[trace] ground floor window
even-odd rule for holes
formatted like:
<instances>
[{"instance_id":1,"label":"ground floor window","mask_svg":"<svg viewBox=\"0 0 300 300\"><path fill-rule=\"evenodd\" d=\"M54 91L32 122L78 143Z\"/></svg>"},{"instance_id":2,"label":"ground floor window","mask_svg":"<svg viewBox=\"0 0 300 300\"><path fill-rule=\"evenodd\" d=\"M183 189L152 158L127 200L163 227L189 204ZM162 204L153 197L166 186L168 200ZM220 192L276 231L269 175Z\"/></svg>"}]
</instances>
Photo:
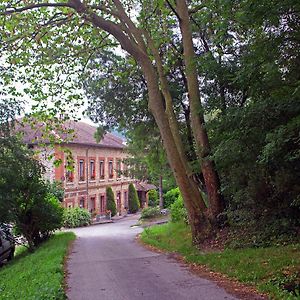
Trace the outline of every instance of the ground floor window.
<instances>
[{"instance_id":1,"label":"ground floor window","mask_svg":"<svg viewBox=\"0 0 300 300\"><path fill-rule=\"evenodd\" d=\"M128 209L128 195L127 191L124 191L124 205L125 209Z\"/></svg>"},{"instance_id":2,"label":"ground floor window","mask_svg":"<svg viewBox=\"0 0 300 300\"><path fill-rule=\"evenodd\" d=\"M80 208L84 208L85 206L85 202L84 198L81 198L79 202L79 206Z\"/></svg>"},{"instance_id":3,"label":"ground floor window","mask_svg":"<svg viewBox=\"0 0 300 300\"><path fill-rule=\"evenodd\" d=\"M100 195L100 213L105 213L106 209L105 197L104 195Z\"/></svg>"}]
</instances>

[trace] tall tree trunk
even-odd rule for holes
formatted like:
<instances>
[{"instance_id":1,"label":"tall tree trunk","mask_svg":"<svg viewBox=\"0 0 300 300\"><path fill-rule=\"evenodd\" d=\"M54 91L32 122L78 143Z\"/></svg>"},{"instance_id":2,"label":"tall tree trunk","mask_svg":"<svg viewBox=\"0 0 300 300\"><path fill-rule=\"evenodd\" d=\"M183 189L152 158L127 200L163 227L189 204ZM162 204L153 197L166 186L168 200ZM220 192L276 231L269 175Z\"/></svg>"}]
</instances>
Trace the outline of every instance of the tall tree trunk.
<instances>
[{"instance_id":1,"label":"tall tree trunk","mask_svg":"<svg viewBox=\"0 0 300 300\"><path fill-rule=\"evenodd\" d=\"M164 205L163 198L163 177L161 174L159 177L159 207L162 209Z\"/></svg>"},{"instance_id":2,"label":"tall tree trunk","mask_svg":"<svg viewBox=\"0 0 300 300\"><path fill-rule=\"evenodd\" d=\"M159 80L150 60L143 60L141 63L147 84L149 97L149 107L155 119L160 131L169 162L175 178L183 197L185 205L187 209L193 237L193 241L197 243L203 240L210 234L211 230L210 224L205 213L207 208L196 183L188 176L187 167L182 160L173 136L174 132L170 127L168 115L164 110L163 99L159 87Z\"/></svg>"},{"instance_id":3,"label":"tall tree trunk","mask_svg":"<svg viewBox=\"0 0 300 300\"><path fill-rule=\"evenodd\" d=\"M205 127L203 107L201 103L197 70L196 59L192 38L192 34L190 26L190 22L187 5L185 0L177 0L176 3L177 12L181 31L184 51L183 56L185 64L185 68L191 112L191 122L197 150L208 195L210 216L214 222L218 215L223 211L224 207L220 192L219 179L213 163L210 159L210 145Z\"/></svg>"}]
</instances>

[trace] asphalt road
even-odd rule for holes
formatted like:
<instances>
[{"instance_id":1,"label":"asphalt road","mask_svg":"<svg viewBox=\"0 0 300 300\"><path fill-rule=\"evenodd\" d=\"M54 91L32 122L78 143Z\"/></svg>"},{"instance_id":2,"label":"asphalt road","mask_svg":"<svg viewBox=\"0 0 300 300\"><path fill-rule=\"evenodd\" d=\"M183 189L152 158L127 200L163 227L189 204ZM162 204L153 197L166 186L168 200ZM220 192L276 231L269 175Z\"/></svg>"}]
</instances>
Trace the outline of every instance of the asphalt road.
<instances>
[{"instance_id":1,"label":"asphalt road","mask_svg":"<svg viewBox=\"0 0 300 300\"><path fill-rule=\"evenodd\" d=\"M143 248L135 240L136 235L143 230L138 227L129 227L137 222L137 216L130 216L114 223L97 225L73 230L78 237L75 243L67 265L69 275L67 280L68 288L68 300L97 300L138 300L142 299L153 300L180 300L184 299L193 300L219 300L223 299L232 300L236 298L228 294L214 283L190 273L188 269L173 259L164 254L155 253Z\"/></svg>"}]
</instances>

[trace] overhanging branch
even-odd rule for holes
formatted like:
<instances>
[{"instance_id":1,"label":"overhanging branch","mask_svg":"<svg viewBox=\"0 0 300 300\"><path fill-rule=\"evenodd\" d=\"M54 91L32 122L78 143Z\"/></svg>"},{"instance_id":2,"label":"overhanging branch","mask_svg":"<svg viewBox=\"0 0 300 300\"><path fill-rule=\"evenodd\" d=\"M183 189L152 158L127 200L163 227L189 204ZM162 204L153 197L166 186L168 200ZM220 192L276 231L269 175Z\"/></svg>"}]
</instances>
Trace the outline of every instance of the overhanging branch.
<instances>
[{"instance_id":1,"label":"overhanging branch","mask_svg":"<svg viewBox=\"0 0 300 300\"><path fill-rule=\"evenodd\" d=\"M10 9L3 12L0 12L0 15L10 15L15 13L22 12L29 10L45 7L67 7L74 8L74 7L70 2L66 2L64 3L44 3L32 4L22 7L18 8L14 8L10 7L8 8Z\"/></svg>"}]
</instances>

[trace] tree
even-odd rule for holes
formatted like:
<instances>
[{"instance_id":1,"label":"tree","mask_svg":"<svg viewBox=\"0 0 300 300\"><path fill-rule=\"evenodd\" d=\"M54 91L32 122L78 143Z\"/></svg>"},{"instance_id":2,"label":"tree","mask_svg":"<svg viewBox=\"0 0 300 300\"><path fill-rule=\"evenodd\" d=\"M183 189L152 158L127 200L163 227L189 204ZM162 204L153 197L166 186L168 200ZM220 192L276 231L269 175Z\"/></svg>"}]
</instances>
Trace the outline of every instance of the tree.
<instances>
[{"instance_id":1,"label":"tree","mask_svg":"<svg viewBox=\"0 0 300 300\"><path fill-rule=\"evenodd\" d=\"M155 190L150 190L148 193L148 205L151 207L157 207L159 203L159 196L157 191Z\"/></svg>"},{"instance_id":2,"label":"tree","mask_svg":"<svg viewBox=\"0 0 300 300\"><path fill-rule=\"evenodd\" d=\"M133 184L131 182L129 185L128 195L128 199L129 211L132 213L136 213L139 209L140 206L139 201L138 195L136 190Z\"/></svg>"},{"instance_id":3,"label":"tree","mask_svg":"<svg viewBox=\"0 0 300 300\"><path fill-rule=\"evenodd\" d=\"M43 62L51 65L54 55L50 53L51 45L62 45L62 40L66 40L73 48L64 57L66 62L72 61L66 68L73 74L76 69L81 62L85 66L78 54L81 47L81 37L87 45L84 58L84 62L94 53L89 51L100 46L104 40L111 44L111 40L105 39L106 33L110 34L137 62L142 72L146 82L148 94L148 107L153 115L160 132L170 165L177 183L181 191L188 213L194 241L199 241L209 235L215 223L217 215L223 208L220 197L217 176L210 158L210 151L199 94L199 87L194 57L188 9L185 1L176 1L176 7L171 6L169 1L141 2L139 14L136 25L125 10L132 10L129 4L114 0L105 5L95 5L87 1L72 0L65 2L34 2L27 5L20 4L20 2L10 3L3 7L5 19L4 26L9 49L19 43L18 52L10 53L7 58L12 64L17 64L20 60L33 68L35 76L41 74L38 85L36 78L33 85L35 99L39 100L45 96L42 82L52 80L49 92L53 96L55 89L61 81L68 83L61 75L61 60L56 58L52 68L45 68L41 63L43 57ZM178 19L181 31L183 51L182 55L185 66L182 70L187 82L186 98L190 105L191 123L193 135L198 151L198 163L202 170L209 197L209 206L203 199L188 163L173 106L173 100L170 90L168 59L164 53L172 53L172 40L175 36L173 28ZM29 42L33 46L35 59L29 59L24 50L28 44L28 34L18 27L19 35L15 34L16 42L10 40L10 34L16 30L16 19L19 24L19 18L32 26L34 39ZM68 47L61 46L58 54L66 54ZM56 26L62 26L59 30L60 34L53 34L53 31L58 30ZM59 74L60 80L53 80L55 74ZM58 100L55 105L56 109L62 100ZM72 97L68 93L67 104ZM75 64L71 58L78 57ZM162 24L154 27L150 24ZM50 30L52 38L47 34ZM70 94L70 86L66 90ZM73 43L74 36L77 42ZM23 40L18 37L22 36Z\"/></svg>"},{"instance_id":4,"label":"tree","mask_svg":"<svg viewBox=\"0 0 300 300\"><path fill-rule=\"evenodd\" d=\"M114 195L113 191L111 187L107 187L106 190L106 208L111 212L111 216L115 216L117 212L116 205L114 197Z\"/></svg>"},{"instance_id":5,"label":"tree","mask_svg":"<svg viewBox=\"0 0 300 300\"><path fill-rule=\"evenodd\" d=\"M51 187L43 179L43 167L37 160L33 158L33 153L24 146L16 137L9 136L0 138L0 161L1 165L0 174L0 221L6 223L12 223L15 225L17 232L21 233L26 239L28 243L31 252L46 238L55 230L62 226L63 216L63 210L58 199L51 193Z\"/></svg>"},{"instance_id":6,"label":"tree","mask_svg":"<svg viewBox=\"0 0 300 300\"><path fill-rule=\"evenodd\" d=\"M206 100L204 107L209 118L207 125L212 144L214 157L221 178L223 194L227 203L230 223L245 228L256 236L255 240L256 246L261 243L265 245L283 233L288 237L295 236L299 225L299 190L294 179L299 177L299 156L296 150L299 146L296 135L299 130L299 65L299 40L297 39L300 23L298 14L299 4L295 1L254 2L245 0L238 5L234 2L206 0L206 8L193 11L193 31L198 32L196 44L202 85L201 90Z\"/></svg>"}]
</instances>

